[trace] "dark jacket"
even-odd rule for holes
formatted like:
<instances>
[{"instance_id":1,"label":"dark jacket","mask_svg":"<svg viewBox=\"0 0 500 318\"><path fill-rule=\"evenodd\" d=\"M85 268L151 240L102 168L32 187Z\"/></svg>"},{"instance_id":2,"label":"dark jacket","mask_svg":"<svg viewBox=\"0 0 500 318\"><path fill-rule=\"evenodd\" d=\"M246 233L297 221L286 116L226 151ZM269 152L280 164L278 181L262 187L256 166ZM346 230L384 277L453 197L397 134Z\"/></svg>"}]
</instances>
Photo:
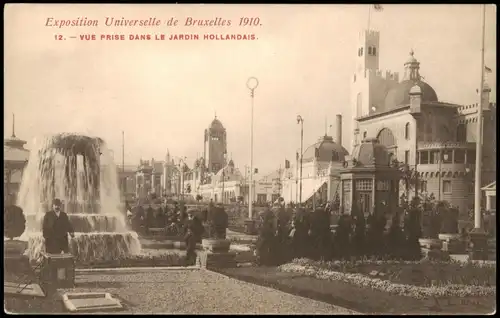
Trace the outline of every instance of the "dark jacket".
<instances>
[{"instance_id":1,"label":"dark jacket","mask_svg":"<svg viewBox=\"0 0 500 318\"><path fill-rule=\"evenodd\" d=\"M185 236L184 238L187 243L190 242L197 243L201 242L201 240L204 230L203 224L199 218L195 216L192 220L186 219L185 222Z\"/></svg>"},{"instance_id":2,"label":"dark jacket","mask_svg":"<svg viewBox=\"0 0 500 318\"><path fill-rule=\"evenodd\" d=\"M47 253L59 253L62 251L69 252L68 243L68 233L74 233L74 230L69 220L68 216L65 212L61 211L58 218L54 211L50 211L45 214L43 221L43 236L45 240L46 248Z\"/></svg>"}]
</instances>

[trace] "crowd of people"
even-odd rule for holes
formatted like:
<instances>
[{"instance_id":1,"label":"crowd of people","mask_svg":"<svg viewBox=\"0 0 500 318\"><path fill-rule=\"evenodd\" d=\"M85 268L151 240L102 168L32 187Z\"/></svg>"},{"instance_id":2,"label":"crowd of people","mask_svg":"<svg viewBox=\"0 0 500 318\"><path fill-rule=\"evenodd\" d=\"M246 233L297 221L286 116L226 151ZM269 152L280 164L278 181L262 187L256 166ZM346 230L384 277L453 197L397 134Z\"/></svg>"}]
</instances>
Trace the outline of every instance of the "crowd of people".
<instances>
[{"instance_id":1,"label":"crowd of people","mask_svg":"<svg viewBox=\"0 0 500 318\"><path fill-rule=\"evenodd\" d=\"M398 213L392 214L380 211L367 217L354 211L347 215L334 210L331 205L327 204L314 207L296 208L276 205L260 213L259 218L259 235L256 250L258 264L271 266L281 264L296 258L308 258L318 260L327 260L345 258L353 256L384 257L403 259L419 258L420 252L418 239L421 235L419 221L412 215L408 215L403 227L401 221L402 219ZM337 223L334 232L331 226L332 214L339 213Z\"/></svg>"},{"instance_id":2,"label":"crowd of people","mask_svg":"<svg viewBox=\"0 0 500 318\"><path fill-rule=\"evenodd\" d=\"M202 208L196 207L188 207L182 202L175 201L170 204L163 203L155 206L149 204L145 206L137 205L134 209L127 204L126 211L131 229L142 235L149 235L152 228L160 228L164 229L167 236L171 236L182 237L186 244L187 258L187 263L192 264L196 259L196 244L201 243L203 235L212 235L218 238L225 238L227 226L227 214L222 206L211 203ZM204 226L207 222L211 224L206 232Z\"/></svg>"}]
</instances>

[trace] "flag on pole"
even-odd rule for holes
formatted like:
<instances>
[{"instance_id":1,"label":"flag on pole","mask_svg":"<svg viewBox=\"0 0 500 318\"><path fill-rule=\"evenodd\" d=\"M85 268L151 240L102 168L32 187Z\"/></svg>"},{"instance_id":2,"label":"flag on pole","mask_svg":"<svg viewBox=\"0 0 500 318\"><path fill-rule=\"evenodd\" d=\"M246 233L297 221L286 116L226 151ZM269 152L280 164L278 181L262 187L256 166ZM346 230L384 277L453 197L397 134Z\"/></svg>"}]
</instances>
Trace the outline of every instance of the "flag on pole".
<instances>
[{"instance_id":1,"label":"flag on pole","mask_svg":"<svg viewBox=\"0 0 500 318\"><path fill-rule=\"evenodd\" d=\"M491 73L492 71L490 68L485 65L484 68L485 66L485 72L487 73Z\"/></svg>"},{"instance_id":2,"label":"flag on pole","mask_svg":"<svg viewBox=\"0 0 500 318\"><path fill-rule=\"evenodd\" d=\"M383 9L382 5L379 4L369 5L368 16L368 30L370 30L371 12L372 6L374 10L374 11L379 12L383 11Z\"/></svg>"}]
</instances>

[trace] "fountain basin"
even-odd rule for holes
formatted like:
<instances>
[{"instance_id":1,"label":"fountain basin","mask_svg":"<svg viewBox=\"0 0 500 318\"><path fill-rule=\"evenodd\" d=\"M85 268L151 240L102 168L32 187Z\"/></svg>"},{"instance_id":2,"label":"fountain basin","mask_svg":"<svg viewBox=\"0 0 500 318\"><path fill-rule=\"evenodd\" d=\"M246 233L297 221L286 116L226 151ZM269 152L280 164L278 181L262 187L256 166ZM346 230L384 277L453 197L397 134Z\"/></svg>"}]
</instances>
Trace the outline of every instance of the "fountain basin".
<instances>
[{"instance_id":1,"label":"fountain basin","mask_svg":"<svg viewBox=\"0 0 500 318\"><path fill-rule=\"evenodd\" d=\"M136 232L129 232L113 233L109 232L101 233L93 233L75 233L75 238L71 239L69 243L70 248L70 252L74 257L76 263L87 263L91 261L108 261L127 258L128 256L140 254L141 246L138 236ZM42 233L30 233L28 237L28 244L27 255L31 261L38 260L42 255L45 250L45 242Z\"/></svg>"},{"instance_id":2,"label":"fountain basin","mask_svg":"<svg viewBox=\"0 0 500 318\"><path fill-rule=\"evenodd\" d=\"M86 213L79 213L77 214L68 214L68 217L74 229L75 233L82 232L82 233L101 232L121 232L125 231L126 227L124 219L121 215L92 214ZM38 232L42 229L43 216L31 215L27 215L26 218L27 224L27 228L29 231Z\"/></svg>"}]
</instances>

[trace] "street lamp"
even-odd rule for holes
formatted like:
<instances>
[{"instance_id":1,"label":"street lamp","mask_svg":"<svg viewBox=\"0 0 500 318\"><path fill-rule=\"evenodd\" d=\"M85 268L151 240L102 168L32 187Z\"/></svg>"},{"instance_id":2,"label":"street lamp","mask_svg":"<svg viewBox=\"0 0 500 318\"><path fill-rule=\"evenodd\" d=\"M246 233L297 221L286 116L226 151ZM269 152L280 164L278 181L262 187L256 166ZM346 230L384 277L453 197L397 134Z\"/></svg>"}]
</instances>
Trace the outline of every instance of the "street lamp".
<instances>
[{"instance_id":1,"label":"street lamp","mask_svg":"<svg viewBox=\"0 0 500 318\"><path fill-rule=\"evenodd\" d=\"M250 77L247 81L246 86L250 90L251 102L251 130L250 153L250 175L249 198L249 219L252 219L252 207L253 191L252 187L253 181L253 144L253 126L254 104L254 90L258 87L259 83L258 79L254 77Z\"/></svg>"},{"instance_id":2,"label":"street lamp","mask_svg":"<svg viewBox=\"0 0 500 318\"><path fill-rule=\"evenodd\" d=\"M441 173L442 167L442 162L443 160L448 161L449 157L449 155L445 152L446 146L446 144L445 144L443 149L440 150L440 154L438 172L438 177L439 183L438 187L439 191L438 196L438 201L441 201L441 193L443 189L442 188L442 171Z\"/></svg>"},{"instance_id":3,"label":"street lamp","mask_svg":"<svg viewBox=\"0 0 500 318\"><path fill-rule=\"evenodd\" d=\"M297 115L297 124L300 124L301 126L301 132L300 136L301 136L300 156L300 173L299 177L300 181L299 200L299 204L302 205L302 171L303 153L303 122L304 122L303 118L299 115Z\"/></svg>"},{"instance_id":4,"label":"street lamp","mask_svg":"<svg viewBox=\"0 0 500 318\"><path fill-rule=\"evenodd\" d=\"M184 201L184 169L186 157L183 157L179 158L179 171L181 179L180 181L181 191L181 201Z\"/></svg>"},{"instance_id":5,"label":"street lamp","mask_svg":"<svg viewBox=\"0 0 500 318\"><path fill-rule=\"evenodd\" d=\"M227 153L225 152L223 153L224 161L224 165L222 169L222 191L221 195L222 199L222 204L226 203L225 202L225 195L224 191L225 179L225 169L226 165Z\"/></svg>"}]
</instances>

